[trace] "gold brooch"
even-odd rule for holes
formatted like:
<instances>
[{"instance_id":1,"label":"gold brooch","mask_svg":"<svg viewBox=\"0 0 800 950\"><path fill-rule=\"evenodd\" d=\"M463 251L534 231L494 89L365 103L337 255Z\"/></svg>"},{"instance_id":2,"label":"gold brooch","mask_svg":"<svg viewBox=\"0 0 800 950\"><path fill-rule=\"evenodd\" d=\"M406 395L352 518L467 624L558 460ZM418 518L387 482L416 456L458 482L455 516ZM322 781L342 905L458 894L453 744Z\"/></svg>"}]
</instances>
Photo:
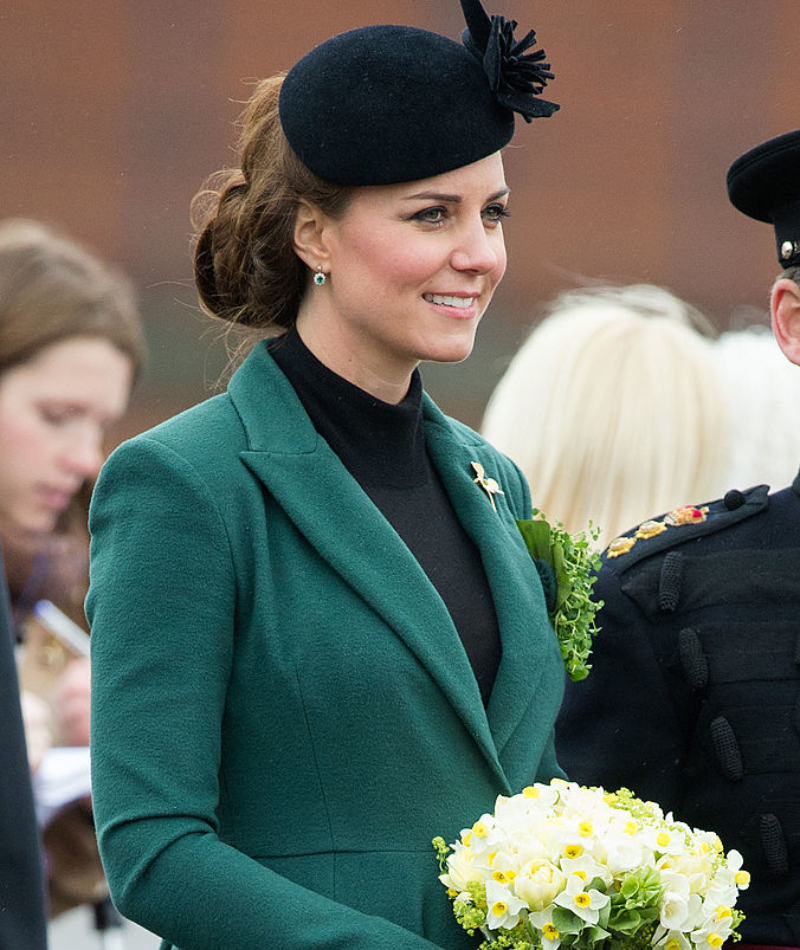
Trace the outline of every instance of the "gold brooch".
<instances>
[{"instance_id":1,"label":"gold brooch","mask_svg":"<svg viewBox=\"0 0 800 950\"><path fill-rule=\"evenodd\" d=\"M493 509L496 512L496 506L494 498L496 494L503 495L504 493L500 488L498 482L493 478L486 476L484 468L481 463L472 461L471 465L477 477L472 480L487 493Z\"/></svg>"},{"instance_id":2,"label":"gold brooch","mask_svg":"<svg viewBox=\"0 0 800 950\"><path fill-rule=\"evenodd\" d=\"M670 527L685 525L697 524L706 521L709 510L708 506L698 507L687 505L671 510L662 521L649 520L642 523L637 529L632 537L623 536L615 539L608 546L606 554L607 558L616 558L630 551L638 541L654 537L664 532Z\"/></svg>"}]
</instances>

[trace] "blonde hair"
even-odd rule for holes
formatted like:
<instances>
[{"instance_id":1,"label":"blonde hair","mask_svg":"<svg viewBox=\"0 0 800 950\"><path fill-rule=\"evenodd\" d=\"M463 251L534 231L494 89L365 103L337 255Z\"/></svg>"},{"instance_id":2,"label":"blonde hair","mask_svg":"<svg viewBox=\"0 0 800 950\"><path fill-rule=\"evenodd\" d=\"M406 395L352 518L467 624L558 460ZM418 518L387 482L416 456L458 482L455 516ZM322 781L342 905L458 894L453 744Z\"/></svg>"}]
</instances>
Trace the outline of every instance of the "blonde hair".
<instances>
[{"instance_id":1,"label":"blonde hair","mask_svg":"<svg viewBox=\"0 0 800 950\"><path fill-rule=\"evenodd\" d=\"M620 533L650 517L679 505L699 503L714 496L727 445L727 417L718 379L712 370L711 341L700 331L710 325L700 313L664 289L649 284L624 287L598 287L567 292L557 298L512 361L489 401L482 425L483 436L518 463L530 483L534 505L571 531L586 529L590 521L601 529L599 544L604 546Z\"/></svg>"},{"instance_id":2,"label":"blonde hair","mask_svg":"<svg viewBox=\"0 0 800 950\"><path fill-rule=\"evenodd\" d=\"M764 482L776 490L792 482L800 463L800 370L783 355L773 336L765 326L753 326L743 329L724 333L714 343L716 368L720 376L731 421L731 441L729 454L721 480L721 492L733 486L742 489Z\"/></svg>"}]
</instances>

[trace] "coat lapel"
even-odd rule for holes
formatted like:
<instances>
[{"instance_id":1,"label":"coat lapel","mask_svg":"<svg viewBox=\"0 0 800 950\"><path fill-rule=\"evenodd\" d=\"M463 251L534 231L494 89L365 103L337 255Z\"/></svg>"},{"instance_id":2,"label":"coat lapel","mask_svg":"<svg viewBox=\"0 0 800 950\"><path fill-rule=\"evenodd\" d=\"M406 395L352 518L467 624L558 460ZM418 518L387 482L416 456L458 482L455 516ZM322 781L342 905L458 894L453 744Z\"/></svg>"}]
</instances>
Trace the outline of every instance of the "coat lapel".
<instances>
[{"instance_id":1,"label":"coat lapel","mask_svg":"<svg viewBox=\"0 0 800 950\"><path fill-rule=\"evenodd\" d=\"M551 659L545 655L552 647L554 637L547 618L547 609L536 569L516 525L516 513L510 508L509 494L495 495L496 512L487 495L474 481L473 461L481 462L488 477L499 477L496 458L484 442L465 429L456 430L431 400L426 397L425 410L428 447L464 528L480 550L485 571L492 591L502 639L502 658L488 708L488 718L495 745L503 762L503 750L537 692L537 686Z\"/></svg>"},{"instance_id":2,"label":"coat lapel","mask_svg":"<svg viewBox=\"0 0 800 950\"><path fill-rule=\"evenodd\" d=\"M268 489L310 544L353 589L387 622L435 679L507 790L507 785L474 675L454 625L442 599L402 540L314 429L295 392L262 345L257 346L230 382L229 393L246 430L250 449L241 455L243 462Z\"/></svg>"}]
</instances>

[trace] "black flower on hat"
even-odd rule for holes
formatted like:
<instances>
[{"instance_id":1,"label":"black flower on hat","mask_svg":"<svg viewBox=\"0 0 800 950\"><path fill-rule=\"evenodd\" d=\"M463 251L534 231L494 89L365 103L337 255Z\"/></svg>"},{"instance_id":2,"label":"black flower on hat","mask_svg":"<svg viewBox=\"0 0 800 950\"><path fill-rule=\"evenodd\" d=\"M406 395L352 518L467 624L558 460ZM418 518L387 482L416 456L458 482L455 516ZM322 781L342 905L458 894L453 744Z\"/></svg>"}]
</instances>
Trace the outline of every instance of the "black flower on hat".
<instances>
[{"instance_id":1,"label":"black flower on hat","mask_svg":"<svg viewBox=\"0 0 800 950\"><path fill-rule=\"evenodd\" d=\"M547 53L542 49L527 53L536 43L536 33L531 29L521 41L515 38L516 20L508 20L499 15L488 16L478 0L462 0L462 8L468 25L462 35L462 42L482 64L492 91L501 105L522 115L527 122L537 117L548 117L560 108L558 104L537 98L554 75L548 62L544 62Z\"/></svg>"}]
</instances>

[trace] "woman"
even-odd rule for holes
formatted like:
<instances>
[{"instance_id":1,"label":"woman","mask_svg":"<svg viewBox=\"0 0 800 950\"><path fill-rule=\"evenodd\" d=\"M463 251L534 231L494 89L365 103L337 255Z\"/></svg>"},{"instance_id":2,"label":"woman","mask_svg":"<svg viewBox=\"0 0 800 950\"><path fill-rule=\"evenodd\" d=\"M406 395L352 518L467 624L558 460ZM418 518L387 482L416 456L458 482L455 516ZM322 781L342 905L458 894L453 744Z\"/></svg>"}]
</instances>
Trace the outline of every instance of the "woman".
<instances>
[{"instance_id":1,"label":"woman","mask_svg":"<svg viewBox=\"0 0 800 950\"><path fill-rule=\"evenodd\" d=\"M465 4L474 52L435 34L403 27L369 27L333 38L304 57L286 76L259 84L243 118L241 169L223 178L202 217L196 253L196 280L206 309L263 337L236 372L226 392L119 448L100 477L92 511L93 582L87 604L93 631L93 779L101 853L119 910L183 950L467 947L470 943L453 919L430 843L433 835L453 836L506 793L557 773L551 732L562 689L562 669L538 577L514 521L530 515L529 490L516 468L474 433L444 416L420 388L419 361L462 361L472 348L475 329L506 266L501 224L509 195L499 152L514 132L510 102L530 117L555 110L533 96L549 75L539 53L509 65L511 25L489 20L478 4ZM501 87L493 93L482 62L485 47Z\"/></svg>"},{"instance_id":2,"label":"woman","mask_svg":"<svg viewBox=\"0 0 800 950\"><path fill-rule=\"evenodd\" d=\"M70 660L71 654L35 622L32 611L39 600L50 600L77 622L83 621L82 603L88 584L88 534L86 524L88 485L96 477L103 459L103 440L107 427L122 415L143 356L142 329L129 281L72 242L35 222L22 220L0 222L0 532L17 636L22 645L21 683L31 766L36 769L48 744L88 745L89 661ZM60 875L58 824L46 829L50 855L50 907L53 914L95 897L94 887L102 878L89 819L82 820L88 850L95 855L87 864L89 881L78 894L74 875Z\"/></svg>"},{"instance_id":3,"label":"woman","mask_svg":"<svg viewBox=\"0 0 800 950\"><path fill-rule=\"evenodd\" d=\"M599 543L603 548L618 535L657 512L715 497L720 492L729 439L727 400L714 368L717 359L709 333L713 327L702 314L663 288L649 285L580 287L560 294L515 356L489 400L481 430L484 437L520 465L544 514L574 532L586 529L590 521L600 529Z\"/></svg>"}]
</instances>

